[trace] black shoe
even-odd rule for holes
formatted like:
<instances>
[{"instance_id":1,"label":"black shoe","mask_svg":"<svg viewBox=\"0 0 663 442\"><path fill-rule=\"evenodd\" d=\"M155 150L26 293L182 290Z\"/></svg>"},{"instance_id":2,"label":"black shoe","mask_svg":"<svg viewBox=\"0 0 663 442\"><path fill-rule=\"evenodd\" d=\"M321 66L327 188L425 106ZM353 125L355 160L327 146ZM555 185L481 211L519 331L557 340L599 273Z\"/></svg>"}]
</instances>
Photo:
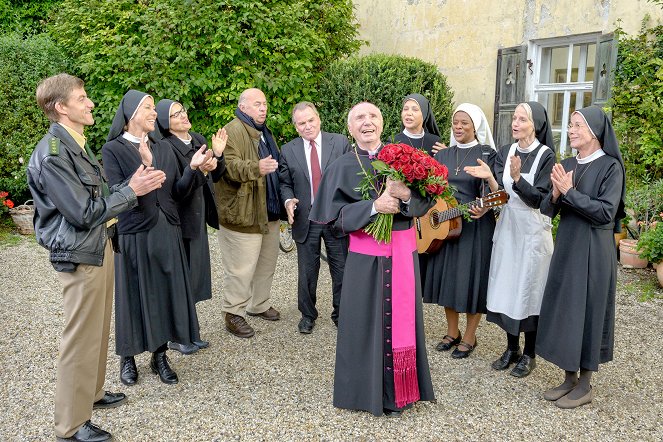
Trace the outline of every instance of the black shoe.
<instances>
[{"instance_id":1,"label":"black shoe","mask_svg":"<svg viewBox=\"0 0 663 442\"><path fill-rule=\"evenodd\" d=\"M303 316L298 325L298 329L300 333L305 334L311 334L315 323L315 321Z\"/></svg>"},{"instance_id":2,"label":"black shoe","mask_svg":"<svg viewBox=\"0 0 663 442\"><path fill-rule=\"evenodd\" d=\"M178 383L178 378L177 374L173 371L169 364L169 360L164 350L164 352L153 353L150 364L151 368L154 373L159 375L160 379L163 383L170 384L174 384Z\"/></svg>"},{"instance_id":3,"label":"black shoe","mask_svg":"<svg viewBox=\"0 0 663 442\"><path fill-rule=\"evenodd\" d=\"M510 373L513 377L521 378L525 377L530 374L532 370L536 367L536 363L535 358L525 355L523 355L515 366Z\"/></svg>"},{"instance_id":4,"label":"black shoe","mask_svg":"<svg viewBox=\"0 0 663 442\"><path fill-rule=\"evenodd\" d=\"M399 417L402 415L402 411L398 410L395 410L383 409L384 416L387 417Z\"/></svg>"},{"instance_id":5,"label":"black shoe","mask_svg":"<svg viewBox=\"0 0 663 442\"><path fill-rule=\"evenodd\" d=\"M119 406L123 404L126 400L126 395L123 393L113 393L106 391L104 395L100 400L96 401L93 405L93 409L97 409L114 408Z\"/></svg>"},{"instance_id":6,"label":"black shoe","mask_svg":"<svg viewBox=\"0 0 663 442\"><path fill-rule=\"evenodd\" d=\"M338 319L332 319L333 322L336 328L338 328Z\"/></svg>"},{"instance_id":7,"label":"black shoe","mask_svg":"<svg viewBox=\"0 0 663 442\"><path fill-rule=\"evenodd\" d=\"M462 338L461 334L459 329L457 338L455 338L449 335L445 335L442 340L442 341L437 344L436 349L438 351L449 351L452 347L456 346L460 343Z\"/></svg>"},{"instance_id":8,"label":"black shoe","mask_svg":"<svg viewBox=\"0 0 663 442\"><path fill-rule=\"evenodd\" d=\"M68 438L63 438L57 437L56 440L59 441L70 441L93 442L99 442L106 441L112 439L112 435L93 424L88 420L79 428L75 434Z\"/></svg>"},{"instance_id":9,"label":"black shoe","mask_svg":"<svg viewBox=\"0 0 663 442\"><path fill-rule=\"evenodd\" d=\"M191 342L200 349L208 348L210 344L208 341L200 340L195 340Z\"/></svg>"},{"instance_id":10,"label":"black shoe","mask_svg":"<svg viewBox=\"0 0 663 442\"><path fill-rule=\"evenodd\" d=\"M457 348L451 354L452 358L458 359L467 358L474 350L478 344L478 342L475 338L475 344L471 345L465 341L461 341ZM467 350L461 350L461 347L465 347Z\"/></svg>"},{"instance_id":11,"label":"black shoe","mask_svg":"<svg viewBox=\"0 0 663 442\"><path fill-rule=\"evenodd\" d=\"M128 357L121 357L120 364L120 379L122 383L129 386L133 385L137 383L138 375L134 357L130 356Z\"/></svg>"},{"instance_id":12,"label":"black shoe","mask_svg":"<svg viewBox=\"0 0 663 442\"><path fill-rule=\"evenodd\" d=\"M500 358L494 361L491 365L492 368L496 370L504 370L508 368L511 364L517 362L521 357L520 348L514 350L510 350L507 348Z\"/></svg>"},{"instance_id":13,"label":"black shoe","mask_svg":"<svg viewBox=\"0 0 663 442\"><path fill-rule=\"evenodd\" d=\"M188 344L183 344L170 341L172 342L168 342L168 348L179 352L185 355L189 355L197 352L200 348L196 345L192 343Z\"/></svg>"}]
</instances>

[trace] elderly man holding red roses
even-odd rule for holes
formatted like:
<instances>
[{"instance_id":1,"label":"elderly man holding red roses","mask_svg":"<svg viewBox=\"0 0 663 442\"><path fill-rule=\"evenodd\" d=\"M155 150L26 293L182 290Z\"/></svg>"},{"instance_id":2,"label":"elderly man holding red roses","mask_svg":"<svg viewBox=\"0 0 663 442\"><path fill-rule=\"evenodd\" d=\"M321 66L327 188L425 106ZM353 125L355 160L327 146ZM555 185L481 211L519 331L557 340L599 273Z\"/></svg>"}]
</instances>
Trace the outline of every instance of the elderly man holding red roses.
<instances>
[{"instance_id":1,"label":"elderly man holding red roses","mask_svg":"<svg viewBox=\"0 0 663 442\"><path fill-rule=\"evenodd\" d=\"M355 149L343 155L328 168L323 178L310 215L312 221L331 224L351 237L343 281L338 329L334 389L334 406L347 409L365 410L377 416L381 415L394 416L418 400L433 401L434 397L425 347L418 263L412 217L424 215L433 203L432 199L410 189L402 182L389 179L376 186L367 187L365 192L356 189L366 181L361 178L374 176L375 172L372 162L382 147L381 136L384 122L380 111L374 104L363 102L354 106L348 114L348 128L356 143ZM378 218L378 214L394 214L390 242L379 242L363 230Z\"/></svg>"}]
</instances>

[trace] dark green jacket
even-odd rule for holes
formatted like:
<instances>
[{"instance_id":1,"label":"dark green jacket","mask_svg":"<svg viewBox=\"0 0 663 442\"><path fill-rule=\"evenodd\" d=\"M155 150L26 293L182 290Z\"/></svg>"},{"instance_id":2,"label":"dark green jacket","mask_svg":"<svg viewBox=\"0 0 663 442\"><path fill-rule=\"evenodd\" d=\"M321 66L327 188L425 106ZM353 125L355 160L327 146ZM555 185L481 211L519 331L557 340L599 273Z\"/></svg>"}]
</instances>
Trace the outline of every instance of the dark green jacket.
<instances>
[{"instance_id":1,"label":"dark green jacket","mask_svg":"<svg viewBox=\"0 0 663 442\"><path fill-rule=\"evenodd\" d=\"M222 226L231 230L244 233L268 233L268 222L266 202L266 180L259 172L259 160L258 147L260 139L260 132L235 118L224 127L229 135L224 155L226 160L226 172L221 179L215 185L215 192L219 221Z\"/></svg>"}]
</instances>

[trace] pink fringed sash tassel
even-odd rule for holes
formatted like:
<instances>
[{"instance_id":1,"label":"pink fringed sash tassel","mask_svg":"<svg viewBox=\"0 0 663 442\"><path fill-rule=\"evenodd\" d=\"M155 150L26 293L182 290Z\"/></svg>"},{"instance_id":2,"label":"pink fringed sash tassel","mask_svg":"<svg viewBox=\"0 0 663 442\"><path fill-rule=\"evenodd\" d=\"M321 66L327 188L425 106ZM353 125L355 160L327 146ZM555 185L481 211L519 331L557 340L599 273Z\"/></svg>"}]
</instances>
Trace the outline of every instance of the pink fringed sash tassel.
<instances>
[{"instance_id":1,"label":"pink fringed sash tassel","mask_svg":"<svg viewBox=\"0 0 663 442\"><path fill-rule=\"evenodd\" d=\"M415 297L415 280L413 258L413 253L416 249L415 229L411 229L402 231L392 231L392 243L379 243L372 237L362 231L351 232L349 250L355 253L377 256L392 257L392 322L392 339L393 365L396 406L401 408L420 399L418 384L416 356Z\"/></svg>"}]
</instances>

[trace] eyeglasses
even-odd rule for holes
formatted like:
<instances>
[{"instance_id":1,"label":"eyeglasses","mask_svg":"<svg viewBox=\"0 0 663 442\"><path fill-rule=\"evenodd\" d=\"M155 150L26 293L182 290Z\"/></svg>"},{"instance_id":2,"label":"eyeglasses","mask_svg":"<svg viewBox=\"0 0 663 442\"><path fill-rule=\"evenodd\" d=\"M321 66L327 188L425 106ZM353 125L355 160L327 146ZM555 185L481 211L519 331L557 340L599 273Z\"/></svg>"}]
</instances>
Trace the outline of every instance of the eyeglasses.
<instances>
[{"instance_id":1,"label":"eyeglasses","mask_svg":"<svg viewBox=\"0 0 663 442\"><path fill-rule=\"evenodd\" d=\"M183 106L182 109L170 115L171 118L178 118L184 115L184 116L188 115L188 113L187 111Z\"/></svg>"},{"instance_id":2,"label":"eyeglasses","mask_svg":"<svg viewBox=\"0 0 663 442\"><path fill-rule=\"evenodd\" d=\"M569 123L567 127L568 130L570 130L573 128L580 129L586 127L586 125L578 123Z\"/></svg>"}]
</instances>

